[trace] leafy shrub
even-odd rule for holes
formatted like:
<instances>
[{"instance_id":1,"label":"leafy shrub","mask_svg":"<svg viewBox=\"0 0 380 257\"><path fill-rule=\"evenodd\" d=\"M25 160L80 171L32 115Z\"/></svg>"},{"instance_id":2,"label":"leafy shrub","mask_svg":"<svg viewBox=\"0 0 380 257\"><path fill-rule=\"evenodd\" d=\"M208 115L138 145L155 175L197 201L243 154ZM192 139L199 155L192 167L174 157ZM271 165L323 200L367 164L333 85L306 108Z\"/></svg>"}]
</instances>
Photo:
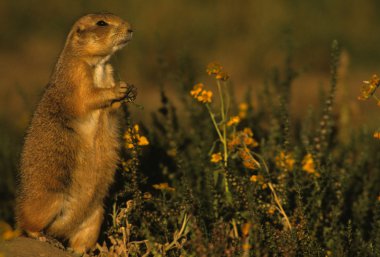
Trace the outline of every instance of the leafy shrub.
<instances>
[{"instance_id":1,"label":"leafy shrub","mask_svg":"<svg viewBox=\"0 0 380 257\"><path fill-rule=\"evenodd\" d=\"M282 75L278 72L260 95L259 107L255 109L250 97L252 92L247 92L245 102L237 103L232 90L229 76L219 64L211 63L206 70L212 81L208 83L196 83L191 69L181 73L181 97L184 109L180 111L161 89L162 106L153 116L153 126L136 126L129 119L125 137L124 160L117 174L118 187L112 194L104 242L94 254L101 256L321 256L380 256L380 250L380 162L379 145L365 129L354 134L345 141L339 141L339 133L346 128L338 126L333 112L339 56L339 46L335 40L332 47L330 91L322 102L320 115L310 115L298 123L290 122L288 109L292 82L297 74L288 61Z\"/></svg>"}]
</instances>

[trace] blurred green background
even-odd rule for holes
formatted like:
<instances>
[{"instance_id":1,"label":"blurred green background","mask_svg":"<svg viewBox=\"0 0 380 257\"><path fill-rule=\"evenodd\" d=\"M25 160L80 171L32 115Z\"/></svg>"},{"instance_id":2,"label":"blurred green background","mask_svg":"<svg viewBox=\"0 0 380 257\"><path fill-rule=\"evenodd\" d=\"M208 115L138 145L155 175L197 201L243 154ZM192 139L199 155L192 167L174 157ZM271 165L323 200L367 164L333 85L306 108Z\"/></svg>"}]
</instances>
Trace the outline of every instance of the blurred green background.
<instances>
[{"instance_id":1,"label":"blurred green background","mask_svg":"<svg viewBox=\"0 0 380 257\"><path fill-rule=\"evenodd\" d=\"M243 88L249 85L259 86L272 68L283 63L288 39L292 40L294 67L304 71L296 82L294 89L294 106L308 104L303 93L306 87L308 93L328 81L329 63L329 44L334 39L338 39L343 45L346 61L344 82L355 91L359 90L361 80L369 78L371 74L380 70L378 63L380 39L378 14L380 10L380 2L373 0L362 1L348 0L314 0L310 1L290 0L253 0L249 1L209 0L188 0L176 1L172 0L118 1L29 1L25 0L11 1L1 0L0 6L0 118L2 126L16 133L24 132L34 107L59 55L70 27L77 18L86 13L106 11L114 13L128 20L133 24L135 32L133 41L121 52L117 55L116 64L120 78L136 85L139 89L138 101L148 109L159 99L158 88L159 80L165 78L165 83L176 85L169 73L176 71L180 57L186 55L194 59L195 67L202 73L207 63L214 60L222 63L230 73L237 89ZM147 112L139 114L144 116Z\"/></svg>"},{"instance_id":2,"label":"blurred green background","mask_svg":"<svg viewBox=\"0 0 380 257\"><path fill-rule=\"evenodd\" d=\"M205 66L211 61L219 61L230 74L238 97L243 95L249 85L255 90L259 90L274 67L283 65L290 44L294 68L302 72L293 87L292 110L295 116L302 115L307 106L317 101L320 86L328 86L330 47L332 39L338 39L343 47L341 77L338 92L338 103L346 106L352 116L357 117L357 124L375 124L375 107L373 103L360 102L356 100L362 80L369 79L372 73L380 72L380 41L379 24L380 2L373 0L362 1L350 0L312 0L308 1L294 0L200 0L90 1L82 0L60 1L0 0L0 137L2 149L0 159L0 180L12 180L13 175L7 177L5 170L14 170L23 135L43 88L47 82L72 24L82 15L93 12L112 12L126 19L133 25L135 31L133 41L115 57L115 61L118 77L137 86L139 95L136 102L146 107L144 111L134 110L137 119L147 120L159 101L159 86L164 83L171 92L177 86L176 73L184 57L191 58L200 80L204 79ZM13 191L3 187L1 195Z\"/></svg>"}]
</instances>

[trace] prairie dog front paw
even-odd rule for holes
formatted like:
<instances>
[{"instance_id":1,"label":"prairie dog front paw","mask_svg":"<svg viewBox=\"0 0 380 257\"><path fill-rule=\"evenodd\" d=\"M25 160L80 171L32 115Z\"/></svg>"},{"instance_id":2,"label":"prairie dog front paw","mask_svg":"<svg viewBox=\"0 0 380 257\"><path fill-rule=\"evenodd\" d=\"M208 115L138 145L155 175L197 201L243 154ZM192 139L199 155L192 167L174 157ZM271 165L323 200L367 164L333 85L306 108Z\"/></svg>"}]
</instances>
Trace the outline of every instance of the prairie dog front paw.
<instances>
[{"instance_id":1,"label":"prairie dog front paw","mask_svg":"<svg viewBox=\"0 0 380 257\"><path fill-rule=\"evenodd\" d=\"M128 102L134 102L135 98L136 100L137 92L137 88L132 84L127 84L127 89L125 101Z\"/></svg>"},{"instance_id":2,"label":"prairie dog front paw","mask_svg":"<svg viewBox=\"0 0 380 257\"><path fill-rule=\"evenodd\" d=\"M137 90L135 86L131 84L128 84L122 81L118 83L118 84L115 88L117 97L116 98L117 101L121 101L124 100L127 102L133 102L135 99L137 95Z\"/></svg>"},{"instance_id":3,"label":"prairie dog front paw","mask_svg":"<svg viewBox=\"0 0 380 257\"><path fill-rule=\"evenodd\" d=\"M128 88L128 84L124 82L119 82L115 88L116 99L114 99L119 101L124 99L125 97L126 99Z\"/></svg>"}]
</instances>

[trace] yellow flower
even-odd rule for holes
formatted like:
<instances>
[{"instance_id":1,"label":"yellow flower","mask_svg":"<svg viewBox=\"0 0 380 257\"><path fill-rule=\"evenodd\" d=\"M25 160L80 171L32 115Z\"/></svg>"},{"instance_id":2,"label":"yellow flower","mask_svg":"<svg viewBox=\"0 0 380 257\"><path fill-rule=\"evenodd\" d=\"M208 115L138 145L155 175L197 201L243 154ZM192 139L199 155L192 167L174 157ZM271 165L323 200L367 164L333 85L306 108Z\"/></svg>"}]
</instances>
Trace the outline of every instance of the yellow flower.
<instances>
[{"instance_id":1,"label":"yellow flower","mask_svg":"<svg viewBox=\"0 0 380 257\"><path fill-rule=\"evenodd\" d=\"M21 235L21 231L17 230L10 230L3 232L2 237L1 235L2 239L6 240L10 240L17 237Z\"/></svg>"},{"instance_id":2,"label":"yellow flower","mask_svg":"<svg viewBox=\"0 0 380 257\"><path fill-rule=\"evenodd\" d=\"M138 145L141 146L149 145L149 143L148 139L144 136L138 136Z\"/></svg>"},{"instance_id":3,"label":"yellow flower","mask_svg":"<svg viewBox=\"0 0 380 257\"><path fill-rule=\"evenodd\" d=\"M162 183L158 184L154 184L153 186L155 189L162 190L171 191L175 191L175 188L169 186L168 183Z\"/></svg>"},{"instance_id":4,"label":"yellow flower","mask_svg":"<svg viewBox=\"0 0 380 257\"><path fill-rule=\"evenodd\" d=\"M251 129L249 128L244 128L241 134L243 141L242 141L245 146L249 146L253 148L258 146L259 144L253 137L253 133Z\"/></svg>"},{"instance_id":5,"label":"yellow flower","mask_svg":"<svg viewBox=\"0 0 380 257\"><path fill-rule=\"evenodd\" d=\"M271 205L268 209L267 212L269 215L273 215L275 213L276 209L276 207Z\"/></svg>"},{"instance_id":6,"label":"yellow flower","mask_svg":"<svg viewBox=\"0 0 380 257\"><path fill-rule=\"evenodd\" d=\"M304 158L302 162L302 170L303 170L310 174L314 174L315 176L319 177L319 173L317 172L316 172L315 168L314 161L311 154L307 154Z\"/></svg>"},{"instance_id":7,"label":"yellow flower","mask_svg":"<svg viewBox=\"0 0 380 257\"><path fill-rule=\"evenodd\" d=\"M211 162L216 163L220 162L222 160L222 156L221 153L214 153L216 154L212 154L211 158Z\"/></svg>"},{"instance_id":8,"label":"yellow flower","mask_svg":"<svg viewBox=\"0 0 380 257\"><path fill-rule=\"evenodd\" d=\"M253 133L251 129L249 128L245 128L241 131L239 131L231 135L229 140L228 141L228 147L231 151L239 147L249 150L247 147L252 148L256 147L260 144L253 138ZM233 121L231 117L230 123L236 122L237 121ZM239 116L234 116L237 117Z\"/></svg>"},{"instance_id":9,"label":"yellow flower","mask_svg":"<svg viewBox=\"0 0 380 257\"><path fill-rule=\"evenodd\" d=\"M242 250L245 251L249 251L251 249L251 245L249 243L246 243L242 244Z\"/></svg>"},{"instance_id":10,"label":"yellow flower","mask_svg":"<svg viewBox=\"0 0 380 257\"><path fill-rule=\"evenodd\" d=\"M219 64L215 62L211 62L213 63L209 63L206 70L207 74L210 75L214 74L215 75L222 71L223 67Z\"/></svg>"},{"instance_id":11,"label":"yellow flower","mask_svg":"<svg viewBox=\"0 0 380 257\"><path fill-rule=\"evenodd\" d=\"M124 137L126 144L126 148L130 149L134 147L133 142L132 136L127 130L124 135Z\"/></svg>"},{"instance_id":12,"label":"yellow flower","mask_svg":"<svg viewBox=\"0 0 380 257\"><path fill-rule=\"evenodd\" d=\"M253 144L257 143L253 138L249 137L245 137L243 141L245 145L249 146L250 145L255 145Z\"/></svg>"},{"instance_id":13,"label":"yellow flower","mask_svg":"<svg viewBox=\"0 0 380 257\"><path fill-rule=\"evenodd\" d=\"M250 169L254 170L258 168L257 162L251 159L249 160L247 160L243 161L243 166L247 168L248 169Z\"/></svg>"},{"instance_id":14,"label":"yellow flower","mask_svg":"<svg viewBox=\"0 0 380 257\"><path fill-rule=\"evenodd\" d=\"M3 221L0 221L0 240L10 240L21 235L21 231L17 229L15 230L13 230L11 226L7 223Z\"/></svg>"},{"instance_id":15,"label":"yellow flower","mask_svg":"<svg viewBox=\"0 0 380 257\"><path fill-rule=\"evenodd\" d=\"M244 128L243 131L243 133L250 137L254 136L253 135L253 133L251 129L247 127L248 128Z\"/></svg>"},{"instance_id":16,"label":"yellow flower","mask_svg":"<svg viewBox=\"0 0 380 257\"><path fill-rule=\"evenodd\" d=\"M239 111L247 111L248 109L248 104L244 102L242 103L240 103L239 106Z\"/></svg>"},{"instance_id":17,"label":"yellow flower","mask_svg":"<svg viewBox=\"0 0 380 257\"><path fill-rule=\"evenodd\" d=\"M248 235L250 231L251 226L252 224L248 222L249 223L244 223L242 226L242 232L243 236L246 236L244 237L248 236Z\"/></svg>"},{"instance_id":18,"label":"yellow flower","mask_svg":"<svg viewBox=\"0 0 380 257\"><path fill-rule=\"evenodd\" d=\"M357 98L360 100L366 100L373 95L380 84L380 79L375 73L369 81L363 81L364 85L363 84L361 91L361 95Z\"/></svg>"},{"instance_id":19,"label":"yellow flower","mask_svg":"<svg viewBox=\"0 0 380 257\"><path fill-rule=\"evenodd\" d=\"M193 89L190 91L190 95L192 96L200 102L205 103L210 103L212 99L212 95L213 95L212 91L205 90L203 89L204 85L203 83L199 83L195 85L194 85Z\"/></svg>"},{"instance_id":20,"label":"yellow flower","mask_svg":"<svg viewBox=\"0 0 380 257\"><path fill-rule=\"evenodd\" d=\"M378 131L374 133L373 136L375 138L380 140L380 131Z\"/></svg>"},{"instance_id":21,"label":"yellow flower","mask_svg":"<svg viewBox=\"0 0 380 257\"><path fill-rule=\"evenodd\" d=\"M212 91L203 90L200 95L197 96L197 100L200 102L205 103L211 103L212 99L212 95L213 95Z\"/></svg>"},{"instance_id":22,"label":"yellow flower","mask_svg":"<svg viewBox=\"0 0 380 257\"><path fill-rule=\"evenodd\" d=\"M217 80L226 81L229 79L229 75L225 72L223 71L221 71L217 73L215 77Z\"/></svg>"},{"instance_id":23,"label":"yellow flower","mask_svg":"<svg viewBox=\"0 0 380 257\"><path fill-rule=\"evenodd\" d=\"M248 104L244 102L242 103L240 103L239 106L239 116L242 120L243 119L246 117L248 108Z\"/></svg>"},{"instance_id":24,"label":"yellow flower","mask_svg":"<svg viewBox=\"0 0 380 257\"><path fill-rule=\"evenodd\" d=\"M264 180L263 176L261 175L253 175L250 177L250 181L253 182L263 182Z\"/></svg>"},{"instance_id":25,"label":"yellow flower","mask_svg":"<svg viewBox=\"0 0 380 257\"><path fill-rule=\"evenodd\" d=\"M239 123L240 121L240 120L239 116L233 116L233 118L232 116L228 122L227 121L227 126L231 126Z\"/></svg>"},{"instance_id":26,"label":"yellow flower","mask_svg":"<svg viewBox=\"0 0 380 257\"><path fill-rule=\"evenodd\" d=\"M235 136L231 136L233 137L229 140L228 139L228 144L227 144L229 149L232 150L236 147L240 145L240 141L239 137Z\"/></svg>"},{"instance_id":27,"label":"yellow flower","mask_svg":"<svg viewBox=\"0 0 380 257\"><path fill-rule=\"evenodd\" d=\"M190 92L191 96L195 97L195 98L200 94L203 89L204 85L203 83L197 83Z\"/></svg>"},{"instance_id":28,"label":"yellow flower","mask_svg":"<svg viewBox=\"0 0 380 257\"><path fill-rule=\"evenodd\" d=\"M139 126L140 125L136 124L131 128L127 129L127 130L124 134L125 143L125 147L128 149L130 149L134 148L134 143L137 142L137 145L142 146L149 145L149 141L148 140L145 136L141 136L139 133Z\"/></svg>"},{"instance_id":29,"label":"yellow flower","mask_svg":"<svg viewBox=\"0 0 380 257\"><path fill-rule=\"evenodd\" d=\"M139 125L137 124L136 123L133 127L135 133L138 133L139 131Z\"/></svg>"},{"instance_id":30,"label":"yellow flower","mask_svg":"<svg viewBox=\"0 0 380 257\"><path fill-rule=\"evenodd\" d=\"M250 177L250 181L253 182L257 182L258 180L258 176L257 175L253 175Z\"/></svg>"},{"instance_id":31,"label":"yellow flower","mask_svg":"<svg viewBox=\"0 0 380 257\"><path fill-rule=\"evenodd\" d=\"M280 153L275 159L276 162L275 163L278 168L287 170L288 171L292 171L295 163L295 161L291 153L286 153L283 151L280 152Z\"/></svg>"},{"instance_id":32,"label":"yellow flower","mask_svg":"<svg viewBox=\"0 0 380 257\"><path fill-rule=\"evenodd\" d=\"M240 150L238 154L239 154L239 156L242 160L246 161L251 159L251 155L249 153L249 149L243 148L245 149Z\"/></svg>"},{"instance_id":33,"label":"yellow flower","mask_svg":"<svg viewBox=\"0 0 380 257\"><path fill-rule=\"evenodd\" d=\"M254 138L250 137L244 137L243 141L246 146L257 147L259 145L257 141Z\"/></svg>"},{"instance_id":34,"label":"yellow flower","mask_svg":"<svg viewBox=\"0 0 380 257\"><path fill-rule=\"evenodd\" d=\"M238 116L242 119L246 118L247 114L246 112L239 111L239 112Z\"/></svg>"}]
</instances>

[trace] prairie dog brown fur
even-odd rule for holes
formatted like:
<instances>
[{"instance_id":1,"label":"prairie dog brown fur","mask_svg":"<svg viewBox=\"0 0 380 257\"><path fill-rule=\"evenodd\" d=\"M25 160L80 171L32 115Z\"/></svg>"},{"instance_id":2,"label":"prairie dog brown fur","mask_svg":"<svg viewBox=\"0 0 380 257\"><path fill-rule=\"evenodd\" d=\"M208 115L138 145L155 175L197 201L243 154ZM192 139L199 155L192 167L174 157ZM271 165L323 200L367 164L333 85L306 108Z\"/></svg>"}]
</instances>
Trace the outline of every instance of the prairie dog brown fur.
<instances>
[{"instance_id":1,"label":"prairie dog brown fur","mask_svg":"<svg viewBox=\"0 0 380 257\"><path fill-rule=\"evenodd\" d=\"M16 218L18 225L30 235L37 235L42 231L49 235L68 240L70 246L77 252L84 252L95 245L103 218L103 200L113 179L118 160L119 138L117 109L113 105L120 106L120 102L127 97L129 88L125 82L114 82L112 66L107 62L112 54L125 46L132 36L131 26L125 21L112 14L90 14L80 18L72 27L49 82L34 114L26 136L21 158L20 177L16 205Z\"/></svg>"}]
</instances>

